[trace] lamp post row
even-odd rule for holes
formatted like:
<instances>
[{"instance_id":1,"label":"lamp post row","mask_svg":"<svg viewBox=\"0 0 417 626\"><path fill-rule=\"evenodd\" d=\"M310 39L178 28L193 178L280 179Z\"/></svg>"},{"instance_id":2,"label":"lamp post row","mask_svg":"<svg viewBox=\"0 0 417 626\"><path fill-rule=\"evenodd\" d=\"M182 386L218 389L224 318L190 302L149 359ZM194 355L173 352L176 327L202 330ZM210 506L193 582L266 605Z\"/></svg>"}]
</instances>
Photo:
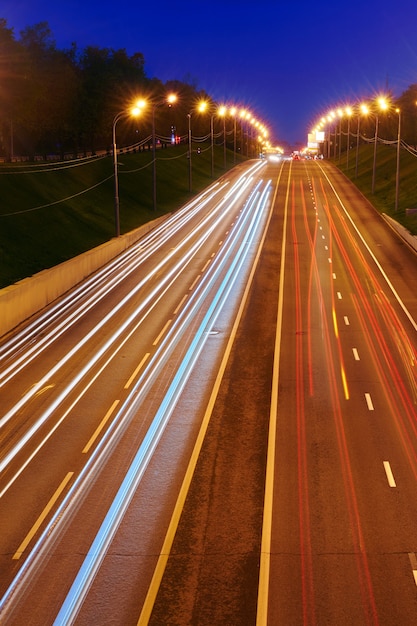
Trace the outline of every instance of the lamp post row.
<instances>
[{"instance_id":1,"label":"lamp post row","mask_svg":"<svg viewBox=\"0 0 417 626\"><path fill-rule=\"evenodd\" d=\"M114 118L112 128L112 138L114 181L114 204L115 234L116 238L120 236L120 207L118 173L118 165L116 135L116 127L119 120L128 116L137 117L147 105L146 100L139 100L136 105L129 110L125 110L118 113ZM167 104L170 106L175 102L177 98L175 94L170 94L164 99L152 103L152 160L153 182L153 207L155 211L157 205L156 188L156 144L155 121L155 111L157 107ZM192 192L192 143L191 120L192 112L187 113L188 123L188 150L189 172L189 191ZM212 113L210 121L211 168L211 176L214 177L214 118L217 113ZM224 169L226 169L226 122L227 108L223 106L218 108L217 115L223 118ZM231 110L234 120L234 163L236 163L236 127L237 109L233 106ZM241 110L240 117L244 120L248 120L251 124L257 122L247 111ZM208 102L202 101L196 106L196 111L201 113L205 112L208 107ZM265 127L261 126L261 131L266 138L267 134Z\"/></svg>"},{"instance_id":2,"label":"lamp post row","mask_svg":"<svg viewBox=\"0 0 417 626\"><path fill-rule=\"evenodd\" d=\"M381 97L377 99L377 108L372 114L367 104L361 104L358 111L357 118L355 177L356 179L358 175L360 124L361 115L365 116L373 114L375 118L375 124L372 172L371 192L373 196L375 191L376 169L376 161L379 126L379 112L389 110L389 104L385 98ZM398 211L399 185L400 151L401 141L401 112L398 107L394 110L398 115L397 149L396 156L396 174L395 197L395 211ZM349 169L349 149L350 119L353 113L352 107L346 107L344 111L338 108L339 124L339 163L341 159L341 119L346 115L348 119L346 157L346 169ZM316 130L323 128L328 123L332 124L336 118L335 112L330 112L327 116L322 118ZM329 127L328 154L330 157L330 129ZM336 126L335 129L335 136L334 157L336 157Z\"/></svg>"}]
</instances>

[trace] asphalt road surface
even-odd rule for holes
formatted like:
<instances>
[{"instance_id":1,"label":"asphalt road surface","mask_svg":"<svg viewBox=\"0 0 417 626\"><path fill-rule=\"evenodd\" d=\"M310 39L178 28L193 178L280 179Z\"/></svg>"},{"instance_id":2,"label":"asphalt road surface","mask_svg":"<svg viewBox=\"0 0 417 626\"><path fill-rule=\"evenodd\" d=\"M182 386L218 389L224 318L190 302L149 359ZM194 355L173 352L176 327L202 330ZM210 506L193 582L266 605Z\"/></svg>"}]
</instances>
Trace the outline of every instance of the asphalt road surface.
<instances>
[{"instance_id":1,"label":"asphalt road surface","mask_svg":"<svg viewBox=\"0 0 417 626\"><path fill-rule=\"evenodd\" d=\"M1 624L12 624L295 625L415 625L417 608L416 401L416 257L348 181L329 164L312 161L252 163L233 171L129 254L39 318L5 339L1 346L2 433L0 503Z\"/></svg>"}]
</instances>

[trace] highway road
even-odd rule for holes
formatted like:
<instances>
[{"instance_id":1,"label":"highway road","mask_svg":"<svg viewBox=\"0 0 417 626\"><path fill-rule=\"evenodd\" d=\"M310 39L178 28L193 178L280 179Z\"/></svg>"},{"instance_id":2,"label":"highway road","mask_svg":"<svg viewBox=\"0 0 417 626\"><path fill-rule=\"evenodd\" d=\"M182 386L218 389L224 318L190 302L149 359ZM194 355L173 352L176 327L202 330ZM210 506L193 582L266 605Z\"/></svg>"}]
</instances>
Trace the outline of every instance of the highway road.
<instances>
[{"instance_id":1,"label":"highway road","mask_svg":"<svg viewBox=\"0 0 417 626\"><path fill-rule=\"evenodd\" d=\"M348 181L329 164L313 161L272 163L253 161L230 172L115 261L3 341L0 346L1 450L0 508L1 624L133 624L412 625L417 614L417 506L414 491L417 476L416 257Z\"/></svg>"}]
</instances>

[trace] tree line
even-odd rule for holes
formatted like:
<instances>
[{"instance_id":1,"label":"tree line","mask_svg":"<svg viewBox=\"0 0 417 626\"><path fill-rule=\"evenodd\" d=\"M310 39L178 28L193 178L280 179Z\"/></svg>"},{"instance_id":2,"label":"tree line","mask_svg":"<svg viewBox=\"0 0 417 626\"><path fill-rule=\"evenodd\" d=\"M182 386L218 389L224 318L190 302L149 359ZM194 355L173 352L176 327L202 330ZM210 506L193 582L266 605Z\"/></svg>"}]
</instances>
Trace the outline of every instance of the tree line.
<instances>
[{"instance_id":1,"label":"tree line","mask_svg":"<svg viewBox=\"0 0 417 626\"><path fill-rule=\"evenodd\" d=\"M187 134L187 115L199 97L210 100L207 94L190 84L175 80L163 84L159 79L147 77L144 67L146 61L140 51L130 55L125 50L88 46L80 50L74 42L68 50L58 49L47 21L26 27L17 38L5 19L0 17L0 157L9 161L13 155L25 155L32 159L37 155L56 154L63 158L67 154L94 153L99 150L111 150L112 124L115 115L130 106L136 97L146 97L157 103L169 90L178 93L178 103L168 112L159 106L154 109L155 125L162 136L169 136L172 128L179 135ZM150 134L152 127L150 108L138 121L118 125L118 141L133 143L138 139L139 129L142 138ZM200 119L193 120L193 131L207 133L208 121Z\"/></svg>"}]
</instances>

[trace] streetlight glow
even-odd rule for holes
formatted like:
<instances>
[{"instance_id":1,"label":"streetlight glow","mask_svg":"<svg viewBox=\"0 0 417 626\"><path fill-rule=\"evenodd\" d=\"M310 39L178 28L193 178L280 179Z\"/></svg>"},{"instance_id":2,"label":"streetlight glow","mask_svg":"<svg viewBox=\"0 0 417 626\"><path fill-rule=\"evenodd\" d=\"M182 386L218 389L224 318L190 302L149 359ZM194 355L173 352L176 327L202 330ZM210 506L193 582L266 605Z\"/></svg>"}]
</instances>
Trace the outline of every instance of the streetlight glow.
<instances>
[{"instance_id":1,"label":"streetlight glow","mask_svg":"<svg viewBox=\"0 0 417 626\"><path fill-rule=\"evenodd\" d=\"M389 106L387 101L385 97L379 97L377 100L377 102L379 109L383 111L387 110Z\"/></svg>"},{"instance_id":2,"label":"streetlight glow","mask_svg":"<svg viewBox=\"0 0 417 626\"><path fill-rule=\"evenodd\" d=\"M117 147L116 142L116 125L119 120L126 117L137 117L142 112L143 106L139 106L139 102L141 103L145 101L138 101L135 106L128 110L124 110L118 113L114 118L112 128L113 157L114 177L114 204L115 226L115 233L116 237L120 237L120 221L119 198L118 173Z\"/></svg>"}]
</instances>

